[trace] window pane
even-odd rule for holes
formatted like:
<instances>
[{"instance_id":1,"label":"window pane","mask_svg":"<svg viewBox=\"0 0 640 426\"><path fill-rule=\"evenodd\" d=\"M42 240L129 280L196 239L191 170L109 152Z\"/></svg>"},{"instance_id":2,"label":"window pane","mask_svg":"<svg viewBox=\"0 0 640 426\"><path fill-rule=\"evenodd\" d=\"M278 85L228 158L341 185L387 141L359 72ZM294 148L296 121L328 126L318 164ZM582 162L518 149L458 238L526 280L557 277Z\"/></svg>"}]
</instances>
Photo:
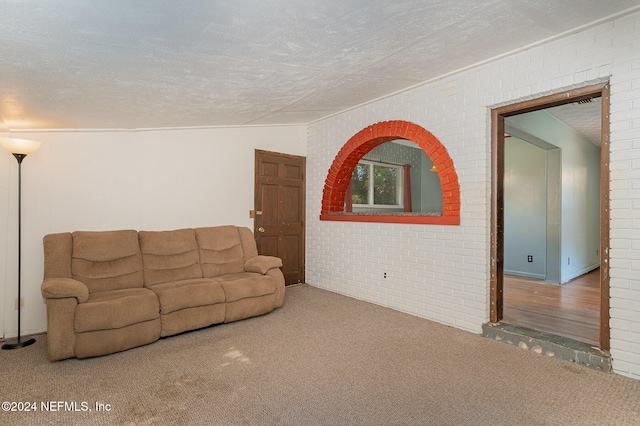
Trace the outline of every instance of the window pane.
<instances>
[{"instance_id":1,"label":"window pane","mask_svg":"<svg viewBox=\"0 0 640 426\"><path fill-rule=\"evenodd\" d=\"M369 193L369 173L370 167L365 164L358 164L354 170L352 174L352 204L368 204L369 202L368 191Z\"/></svg>"},{"instance_id":2,"label":"window pane","mask_svg":"<svg viewBox=\"0 0 640 426\"><path fill-rule=\"evenodd\" d=\"M383 166L374 165L374 204L379 205L398 205L397 196L397 169Z\"/></svg>"}]
</instances>

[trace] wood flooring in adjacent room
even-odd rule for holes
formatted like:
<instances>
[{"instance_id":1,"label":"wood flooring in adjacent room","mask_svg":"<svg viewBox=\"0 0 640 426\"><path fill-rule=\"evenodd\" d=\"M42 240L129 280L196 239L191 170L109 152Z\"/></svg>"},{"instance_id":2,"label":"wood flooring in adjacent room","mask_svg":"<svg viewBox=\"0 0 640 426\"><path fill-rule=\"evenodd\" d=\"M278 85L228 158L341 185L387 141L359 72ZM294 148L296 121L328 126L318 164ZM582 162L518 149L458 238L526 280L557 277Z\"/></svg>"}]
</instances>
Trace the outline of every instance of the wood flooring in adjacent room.
<instances>
[{"instance_id":1,"label":"wood flooring in adjacent room","mask_svg":"<svg viewBox=\"0 0 640 426\"><path fill-rule=\"evenodd\" d=\"M542 280L504 274L503 287L504 300L503 305L503 322L565 337L595 345L599 345L600 320L599 316L600 304L600 281L598 268L567 283L560 285L546 283Z\"/></svg>"}]
</instances>

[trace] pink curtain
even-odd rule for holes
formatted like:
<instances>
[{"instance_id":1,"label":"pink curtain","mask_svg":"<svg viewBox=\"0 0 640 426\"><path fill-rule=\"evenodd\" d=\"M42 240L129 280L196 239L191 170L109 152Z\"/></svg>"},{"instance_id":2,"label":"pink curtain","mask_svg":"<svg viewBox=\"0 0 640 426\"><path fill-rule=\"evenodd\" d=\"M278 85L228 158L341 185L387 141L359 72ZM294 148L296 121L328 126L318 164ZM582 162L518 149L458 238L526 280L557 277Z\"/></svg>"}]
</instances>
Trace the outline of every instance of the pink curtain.
<instances>
[{"instance_id":1,"label":"pink curtain","mask_svg":"<svg viewBox=\"0 0 640 426\"><path fill-rule=\"evenodd\" d=\"M412 212L411 190L410 173L410 165L405 163L404 168L404 212Z\"/></svg>"}]
</instances>

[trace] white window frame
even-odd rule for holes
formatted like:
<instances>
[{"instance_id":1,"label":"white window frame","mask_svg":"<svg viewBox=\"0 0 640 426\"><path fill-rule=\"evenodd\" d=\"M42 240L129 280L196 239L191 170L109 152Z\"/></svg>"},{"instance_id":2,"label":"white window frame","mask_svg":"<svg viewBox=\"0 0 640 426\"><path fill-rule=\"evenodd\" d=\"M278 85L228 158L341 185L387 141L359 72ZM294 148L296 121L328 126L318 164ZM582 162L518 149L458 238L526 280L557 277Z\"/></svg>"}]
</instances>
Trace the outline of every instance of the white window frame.
<instances>
[{"instance_id":1,"label":"white window frame","mask_svg":"<svg viewBox=\"0 0 640 426\"><path fill-rule=\"evenodd\" d=\"M404 167L399 165L367 160L360 160L357 165L366 164L370 169L369 173L368 204L358 204L352 203L353 207L366 208L395 209L403 207L404 186L403 182L404 176ZM380 166L390 168L397 169L396 191L397 197L397 204L393 205L379 204L374 204L374 178L373 167L375 166Z\"/></svg>"}]
</instances>

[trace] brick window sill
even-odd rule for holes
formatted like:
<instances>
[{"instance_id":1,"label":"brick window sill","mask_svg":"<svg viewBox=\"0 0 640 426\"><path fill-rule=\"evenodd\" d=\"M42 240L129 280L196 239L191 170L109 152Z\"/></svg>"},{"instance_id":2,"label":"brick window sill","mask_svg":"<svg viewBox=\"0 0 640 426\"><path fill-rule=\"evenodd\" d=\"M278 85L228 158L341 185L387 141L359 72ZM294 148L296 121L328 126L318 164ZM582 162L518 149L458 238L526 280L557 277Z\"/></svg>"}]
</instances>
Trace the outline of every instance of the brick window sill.
<instances>
[{"instance_id":1,"label":"brick window sill","mask_svg":"<svg viewBox=\"0 0 640 426\"><path fill-rule=\"evenodd\" d=\"M389 223L414 224L454 225L460 225L460 218L457 216L437 216L433 215L401 214L388 215L376 214L365 214L357 213L353 214L347 213L328 213L320 215L320 220L331 221L362 222Z\"/></svg>"}]
</instances>

